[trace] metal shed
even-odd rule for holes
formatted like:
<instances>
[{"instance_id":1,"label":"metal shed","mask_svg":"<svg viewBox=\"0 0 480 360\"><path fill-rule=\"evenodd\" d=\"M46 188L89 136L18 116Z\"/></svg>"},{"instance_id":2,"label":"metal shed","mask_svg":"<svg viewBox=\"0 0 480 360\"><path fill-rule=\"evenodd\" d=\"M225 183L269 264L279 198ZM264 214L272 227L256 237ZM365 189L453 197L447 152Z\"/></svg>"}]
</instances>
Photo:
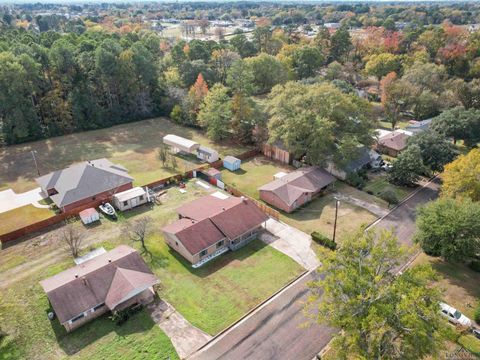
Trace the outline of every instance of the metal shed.
<instances>
[{"instance_id":1,"label":"metal shed","mask_svg":"<svg viewBox=\"0 0 480 360\"><path fill-rule=\"evenodd\" d=\"M148 197L147 193L142 187L136 187L125 191L118 193L113 196L113 203L116 208L121 211L128 210L140 205L144 204L148 202Z\"/></svg>"},{"instance_id":2,"label":"metal shed","mask_svg":"<svg viewBox=\"0 0 480 360\"><path fill-rule=\"evenodd\" d=\"M194 153L200 146L199 144L191 140L172 134L169 134L163 137L163 143L169 146L172 152L175 153L182 151L188 153Z\"/></svg>"},{"instance_id":3,"label":"metal shed","mask_svg":"<svg viewBox=\"0 0 480 360\"><path fill-rule=\"evenodd\" d=\"M231 171L235 171L239 169L240 169L241 164L241 160L235 157L231 156L226 156L223 161L223 167Z\"/></svg>"},{"instance_id":4,"label":"metal shed","mask_svg":"<svg viewBox=\"0 0 480 360\"><path fill-rule=\"evenodd\" d=\"M201 146L197 149L197 158L201 160L207 161L209 163L215 162L219 159L219 155L218 152L213 149L207 147Z\"/></svg>"},{"instance_id":5,"label":"metal shed","mask_svg":"<svg viewBox=\"0 0 480 360\"><path fill-rule=\"evenodd\" d=\"M93 208L87 208L79 213L80 218L83 224L86 225L87 225L96 221L100 220L100 217L98 212Z\"/></svg>"}]
</instances>

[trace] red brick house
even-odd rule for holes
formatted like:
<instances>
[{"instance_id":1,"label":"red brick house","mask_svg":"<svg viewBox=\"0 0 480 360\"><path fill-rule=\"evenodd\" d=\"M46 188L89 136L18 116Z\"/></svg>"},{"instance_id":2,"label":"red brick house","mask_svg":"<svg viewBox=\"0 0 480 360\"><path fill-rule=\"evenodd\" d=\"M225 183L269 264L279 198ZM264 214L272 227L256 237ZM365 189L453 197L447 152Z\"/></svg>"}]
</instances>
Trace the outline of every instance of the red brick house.
<instances>
[{"instance_id":1,"label":"red brick house","mask_svg":"<svg viewBox=\"0 0 480 360\"><path fill-rule=\"evenodd\" d=\"M151 271L137 251L130 247L122 245L110 251L86 261L81 264L55 275L40 282L59 321L65 328L69 332L109 311L118 311L137 304L146 304L152 302L154 297L153 285L160 282Z\"/></svg>"},{"instance_id":2,"label":"red brick house","mask_svg":"<svg viewBox=\"0 0 480 360\"><path fill-rule=\"evenodd\" d=\"M127 174L129 173L123 166L111 163L108 159L99 159L75 164L62 170L55 171L36 179L43 192L64 212L90 205L94 208L100 201L110 201L113 195L132 188L133 178Z\"/></svg>"},{"instance_id":3,"label":"red brick house","mask_svg":"<svg viewBox=\"0 0 480 360\"><path fill-rule=\"evenodd\" d=\"M307 203L324 190L336 179L325 170L317 167L305 167L285 175L259 188L260 199L271 205L288 213L292 212L297 208Z\"/></svg>"},{"instance_id":4,"label":"red brick house","mask_svg":"<svg viewBox=\"0 0 480 360\"><path fill-rule=\"evenodd\" d=\"M164 227L162 231L167 244L191 263L193 267L198 267L210 260L230 250L235 250L245 245L255 238L262 225L268 218L255 204L252 200L230 196L220 197L209 195L193 201L177 209L179 216L178 220Z\"/></svg>"}]
</instances>

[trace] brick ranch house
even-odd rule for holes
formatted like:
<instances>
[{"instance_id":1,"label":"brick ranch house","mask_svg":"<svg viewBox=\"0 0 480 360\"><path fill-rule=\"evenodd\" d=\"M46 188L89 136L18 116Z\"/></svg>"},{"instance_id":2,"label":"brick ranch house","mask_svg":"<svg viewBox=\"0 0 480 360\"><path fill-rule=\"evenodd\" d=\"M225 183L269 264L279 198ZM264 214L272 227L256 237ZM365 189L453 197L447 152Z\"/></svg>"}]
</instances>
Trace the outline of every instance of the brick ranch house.
<instances>
[{"instance_id":1,"label":"brick ranch house","mask_svg":"<svg viewBox=\"0 0 480 360\"><path fill-rule=\"evenodd\" d=\"M403 131L397 130L384 135L379 138L376 145L376 149L380 152L388 155L392 157L396 157L402 151L407 147L407 141L410 136L409 134Z\"/></svg>"},{"instance_id":2,"label":"brick ranch house","mask_svg":"<svg viewBox=\"0 0 480 360\"><path fill-rule=\"evenodd\" d=\"M317 196L336 180L336 179L325 170L317 167L304 167L283 176L259 188L260 199L271 205L288 213L292 212L297 208L307 203Z\"/></svg>"},{"instance_id":3,"label":"brick ranch house","mask_svg":"<svg viewBox=\"0 0 480 360\"><path fill-rule=\"evenodd\" d=\"M101 201L110 201L112 197L115 193L121 192L132 188L133 178L127 174L129 173L123 166L111 163L108 159L103 158L95 160L78 163L64 169L52 172L36 179L44 194L49 197L56 204L58 208L65 212L92 204L93 207Z\"/></svg>"},{"instance_id":4,"label":"brick ranch house","mask_svg":"<svg viewBox=\"0 0 480 360\"><path fill-rule=\"evenodd\" d=\"M124 244L114 249L40 282L59 321L65 328L69 332L94 319L110 311L122 310L137 304L147 304L153 301L154 297L153 286L160 281L155 277L136 250Z\"/></svg>"},{"instance_id":5,"label":"brick ranch house","mask_svg":"<svg viewBox=\"0 0 480 360\"><path fill-rule=\"evenodd\" d=\"M262 225L268 218L251 200L216 193L193 201L177 209L179 219L163 228L162 231L167 244L191 263L194 268L198 267L210 260L230 250L235 250L243 246L255 238Z\"/></svg>"}]
</instances>

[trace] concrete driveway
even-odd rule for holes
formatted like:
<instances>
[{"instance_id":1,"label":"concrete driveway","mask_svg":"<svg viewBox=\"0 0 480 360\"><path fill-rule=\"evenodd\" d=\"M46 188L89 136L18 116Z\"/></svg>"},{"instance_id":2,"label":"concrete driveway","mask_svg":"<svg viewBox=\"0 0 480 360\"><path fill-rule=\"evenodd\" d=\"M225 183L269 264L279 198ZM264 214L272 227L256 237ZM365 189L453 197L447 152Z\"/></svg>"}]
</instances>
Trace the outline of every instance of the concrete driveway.
<instances>
[{"instance_id":1,"label":"concrete driveway","mask_svg":"<svg viewBox=\"0 0 480 360\"><path fill-rule=\"evenodd\" d=\"M48 208L48 205L41 205L37 202L45 198L45 196L41 192L41 188L40 187L23 193L17 194L11 189L0 191L0 213L6 212L23 206L31 204L37 207L44 207Z\"/></svg>"},{"instance_id":2,"label":"concrete driveway","mask_svg":"<svg viewBox=\"0 0 480 360\"><path fill-rule=\"evenodd\" d=\"M320 263L315 253L311 247L311 236L297 229L277 220L270 218L263 227L269 232L264 232L260 235L260 239L271 246L290 257L308 270L312 270L318 267Z\"/></svg>"},{"instance_id":3,"label":"concrete driveway","mask_svg":"<svg viewBox=\"0 0 480 360\"><path fill-rule=\"evenodd\" d=\"M180 358L183 359L194 353L198 349L209 341L212 337L191 324L168 303L163 300L156 300L155 302L147 306L153 320L166 334L172 342Z\"/></svg>"}]
</instances>

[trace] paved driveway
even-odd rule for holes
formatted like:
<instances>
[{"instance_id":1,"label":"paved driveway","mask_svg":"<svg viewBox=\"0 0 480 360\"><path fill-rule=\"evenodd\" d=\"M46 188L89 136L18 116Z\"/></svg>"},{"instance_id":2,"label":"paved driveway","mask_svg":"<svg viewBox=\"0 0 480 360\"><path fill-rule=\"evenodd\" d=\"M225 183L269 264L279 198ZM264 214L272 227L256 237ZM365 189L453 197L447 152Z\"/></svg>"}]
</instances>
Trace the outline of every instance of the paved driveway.
<instances>
[{"instance_id":1,"label":"paved driveway","mask_svg":"<svg viewBox=\"0 0 480 360\"><path fill-rule=\"evenodd\" d=\"M320 263L315 253L311 248L311 236L295 228L271 218L263 225L268 232L265 232L260 235L260 239L271 246L290 257L308 270L312 270L318 267Z\"/></svg>"},{"instance_id":2,"label":"paved driveway","mask_svg":"<svg viewBox=\"0 0 480 360\"><path fill-rule=\"evenodd\" d=\"M37 207L48 207L48 205L41 205L37 202L45 198L41 191L40 187L23 193L17 194L11 189L0 191L0 213L5 212L27 205L32 204Z\"/></svg>"}]
</instances>

